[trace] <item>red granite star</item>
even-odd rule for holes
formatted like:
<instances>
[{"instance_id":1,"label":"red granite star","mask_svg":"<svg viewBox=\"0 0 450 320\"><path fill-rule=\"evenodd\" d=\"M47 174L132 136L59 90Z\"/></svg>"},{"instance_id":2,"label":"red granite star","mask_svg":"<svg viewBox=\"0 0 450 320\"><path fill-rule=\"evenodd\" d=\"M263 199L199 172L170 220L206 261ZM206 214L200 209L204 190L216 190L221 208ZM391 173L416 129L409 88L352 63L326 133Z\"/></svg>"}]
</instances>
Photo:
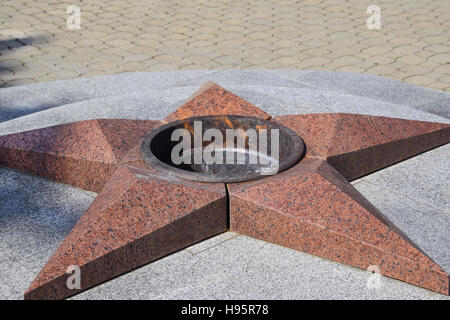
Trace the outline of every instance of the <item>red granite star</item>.
<instances>
[{"instance_id":1,"label":"red granite star","mask_svg":"<svg viewBox=\"0 0 450 320\"><path fill-rule=\"evenodd\" d=\"M253 181L238 183L200 183L165 176L145 163L141 157L140 146L143 135L161 125L159 121L108 119L83 121L8 135L0 137L0 165L97 192L98 196L41 271L25 293L25 299L61 299L70 296L207 238L229 230L364 269L371 265L377 265L383 275L394 278L444 294L449 294L449 275L408 238L353 187L349 181L449 142L450 138L450 125L444 124L352 114L302 114L276 117L272 119L294 130L304 139L307 151L304 159L292 168L276 175ZM213 83L208 83L182 106L165 119L169 121L200 115L244 115L270 119L269 114ZM81 271L81 289L67 289L67 267L77 265Z\"/></svg>"}]
</instances>

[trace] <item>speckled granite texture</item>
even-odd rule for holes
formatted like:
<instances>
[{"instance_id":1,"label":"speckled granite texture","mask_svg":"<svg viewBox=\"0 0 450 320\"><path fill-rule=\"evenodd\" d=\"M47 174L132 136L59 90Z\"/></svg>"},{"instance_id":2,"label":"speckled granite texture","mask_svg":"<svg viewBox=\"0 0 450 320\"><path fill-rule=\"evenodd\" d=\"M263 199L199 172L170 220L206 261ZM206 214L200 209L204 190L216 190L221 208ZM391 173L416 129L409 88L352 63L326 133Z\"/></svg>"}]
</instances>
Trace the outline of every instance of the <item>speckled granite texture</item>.
<instances>
[{"instance_id":1,"label":"speckled granite texture","mask_svg":"<svg viewBox=\"0 0 450 320\"><path fill-rule=\"evenodd\" d=\"M160 121L128 120L100 119L71 123L4 136L0 136L0 165L13 169L61 182L92 191L99 192L121 163L137 160L139 159L132 153L132 148L140 143L147 132L159 126Z\"/></svg>"},{"instance_id":2,"label":"speckled granite texture","mask_svg":"<svg viewBox=\"0 0 450 320\"><path fill-rule=\"evenodd\" d=\"M346 114L313 114L280 116L273 119L287 126L303 138L308 147L307 156L318 158L328 161L335 168L347 179L352 180L368 174L387 166L438 146L449 142L450 128L448 124L415 121L362 115Z\"/></svg>"},{"instance_id":3,"label":"speckled granite texture","mask_svg":"<svg viewBox=\"0 0 450 320\"><path fill-rule=\"evenodd\" d=\"M219 184L202 184L167 179L132 166L126 166L119 168L99 195L33 282L25 294L25 299L60 299L74 294L168 254L227 230L227 222L225 188ZM80 290L69 290L66 285L67 278L66 269L73 264L80 268L82 278Z\"/></svg>"},{"instance_id":4,"label":"speckled granite texture","mask_svg":"<svg viewBox=\"0 0 450 320\"><path fill-rule=\"evenodd\" d=\"M398 279L445 294L449 294L449 278L447 273L418 248L392 223L368 201L335 170L326 161L312 160L308 162L303 162L288 170L272 177L252 182L247 182L228 185L230 197L231 230L240 233L295 249L342 263L365 269L374 265L379 267L381 274Z\"/></svg>"},{"instance_id":5,"label":"speckled granite texture","mask_svg":"<svg viewBox=\"0 0 450 320\"><path fill-rule=\"evenodd\" d=\"M264 119L269 119L271 116L265 112L231 92L224 89L213 82L207 82L180 107L163 120L166 122L170 122L196 116L219 115L227 115L227 114L256 117Z\"/></svg>"},{"instance_id":6,"label":"speckled granite texture","mask_svg":"<svg viewBox=\"0 0 450 320\"><path fill-rule=\"evenodd\" d=\"M322 156L308 157L299 165L280 175L262 180L261 185L248 187L249 195L236 190L237 186L229 185L231 204L231 229L249 235L362 268L373 262L381 266L382 273L439 292L448 294L448 256L446 248L450 247L448 236L448 207L443 200L449 183L445 179L445 160L448 156L448 148L442 147L357 180L351 186L341 174L349 179L353 179L444 143L448 141L448 125L423 123L415 125L413 121L395 120L396 128L401 127L397 132L389 126L389 119L373 117L346 115L310 115L309 117L322 117L322 126L334 129L325 141L334 142ZM279 298L313 298L380 297L385 298L432 297L425 290L393 280L384 279L384 290L375 292L365 286L364 272L346 267L335 269L331 288L329 281L323 277L313 283L301 279L288 272L281 272L287 277L286 282L270 281L282 285L271 287L264 277L275 280L274 276L291 261L297 266L301 264L305 279L317 279L332 263L294 251L293 258L279 260L275 258L285 256L285 249L262 244L263 251L259 250L258 241L232 233L225 233L132 272L80 294L77 298L126 298L135 297L212 298L216 297ZM107 226L112 209L104 205L105 200L122 206L120 212L125 212L134 206L141 207L141 202L134 195L152 181L151 191L157 190L166 196L167 192L160 185L174 183L190 190L187 194L205 193L204 189L176 181L166 181L137 161L138 151L132 144L140 139L140 133L128 142L113 137L115 132L113 125L112 130L102 129L103 135L109 137L109 147L117 160L128 156L131 162L117 171L137 183L127 187L127 179L118 179L116 184L124 192L117 192L107 185L66 238L44 268L43 264L54 249L59 246L59 240L71 227L72 222L61 222L65 227L56 232L62 236L45 238L38 235L36 225L24 225L38 245L43 247L38 256L25 253L19 241L13 242L21 234L15 224L20 208L15 209L13 203L0 196L8 211L0 216L0 236L4 239L1 260L7 269L24 270L29 280L34 272L36 278L27 294L27 298L61 298L77 293L58 291L64 277L62 265L74 261L80 264L90 277L84 289L162 256L226 230L226 215L218 215L224 202L224 193L211 190L218 198L204 196L219 206L210 211L210 204L197 209L198 215L189 214L184 218L182 209L176 221L169 221L170 228L190 223L201 229L193 229L198 237L181 237L178 241L155 247L152 253L144 254L141 259L133 260L133 246L126 246L121 250L114 249L124 239L115 235L130 236L130 232L122 233L113 227L114 241L110 236ZM175 101L179 95L186 99L195 89L190 83L202 81L209 76L227 89L233 89L233 78L238 86L234 92L249 100L253 107L258 107L273 115L289 114L291 108L296 113L323 112L346 112L448 123L448 120L411 108L416 106L396 104L403 84L395 83L396 101L388 102L388 92L374 105L376 92L369 94L371 103L350 93L343 93L341 87L334 91L329 88L320 95L316 95L321 89L302 80L310 78L312 71L243 72L225 71L202 74L196 79L197 74L178 73L179 79L172 73L162 73L162 77L173 78L173 84L144 94L130 91L123 95L117 90L116 95L104 99L105 107L99 107L95 92L89 93L96 107L91 107L89 100L76 102L35 112L23 117L0 123L0 132L6 134L82 120L104 117L117 117L126 111L126 119L164 119L158 115L163 104L173 105L166 112L180 104ZM433 166L425 166L430 174L437 178L427 186L440 189L436 193L424 186L420 190L420 204L413 210L405 211L409 215L397 215L393 203L401 213L412 204L410 198L401 196L401 189L382 197L383 192L377 191L371 196L370 191L385 183L395 190L397 181L381 180L383 171L406 166L414 160L429 155L436 155ZM185 265L185 268L200 268L203 280L194 280L196 272L183 273L186 279L178 285L158 277L148 281L150 286L138 284L147 271L174 259ZM20 181L28 177L2 168L2 176L6 179L3 185L9 197L29 197L41 190L32 190ZM0 295L11 298L26 290L25 282L16 281L14 274L0 279ZM167 241L167 232L142 226L139 243L147 247L158 241ZM238 252L249 250L247 256L253 256L256 249L273 258L265 263L263 257L248 260L240 258L231 266L226 263L233 260L233 253L226 249L234 243L240 243ZM60 86L67 92L72 84L66 82L46 84L39 90L53 96L58 102L60 91L53 89ZM415 90L415 94L432 101L434 95L442 100L441 93L406 85L405 94ZM109 248L96 247L95 239L81 237L82 230L90 227L100 231L92 236L107 242L111 241ZM319 193L321 201L303 202L297 198L291 198L293 193L305 193L312 198L314 190L323 190ZM18 101L9 99L10 94L21 94L17 88L14 93L4 88L0 93L0 101ZM304 241L299 241L297 231L290 238L285 235L297 228L304 228ZM344 164L356 157L362 165L362 171L355 165L351 165L351 170L345 171L349 166ZM120 226L133 231L134 216L125 214L124 219L133 222ZM123 261L124 257L127 262L118 263L115 269L102 258L107 256L114 260ZM266 195L284 193L285 197L264 197L257 201L258 195L263 189ZM106 85L105 92L110 85L104 76L88 80ZM25 221L32 221L46 216L24 214ZM418 218L424 211L436 212L432 218ZM261 223L252 219L252 212L261 211ZM235 219L243 220L240 231L233 222L233 211ZM263 263L266 267L256 274L250 271ZM129 74L129 79L137 78L145 79L145 74ZM285 231L281 225L270 222L274 217L277 222L286 220ZM350 253L361 249L366 255L356 257ZM241 263L247 263L245 275L238 269ZM377 126L382 128L383 139L377 139ZM24 93L36 90L33 86L22 87ZM334 160L338 173L325 162ZM189 101L206 101L199 94ZM116 290L117 286L122 287L125 280L129 290ZM350 134L352 143L346 145L345 133ZM324 239L333 240L335 245L323 245ZM79 244L67 252L67 243ZM364 196L380 208L384 215L367 201ZM372 139L366 140L363 135L357 135L365 127L365 135ZM298 215L297 206L303 208L304 217ZM391 144L399 151L389 153ZM354 75L354 82L362 81L358 77L366 77ZM406 189L415 192L405 180ZM237 277L243 279L238 283L230 279ZM111 290L120 291L121 296L114 295ZM42 150L53 155L48 146ZM380 160L383 154L387 155L388 161ZM130 280L137 276L136 287ZM382 78L368 80L383 83ZM372 105L373 112L363 109ZM42 232L53 232L52 226ZM40 182L38 178L30 177L31 181ZM84 250L94 243L93 250ZM327 98L329 103L323 104L322 98ZM100 224L93 223L98 215ZM316 211L321 212L320 217L313 215ZM392 246L392 239L396 239L396 247ZM108 249L114 254L105 256ZM281 179L278 184L270 179ZM236 208L242 208L241 213L237 214ZM212 221L203 230L206 221ZM302 181L303 183L287 183L292 181ZM108 271L99 274L100 268ZM120 82L128 76L121 75ZM429 201L432 206L422 206ZM44 197L41 205L47 205ZM60 149L72 156L65 148ZM92 154L97 154L95 145ZM198 216L200 221L191 220ZM425 236L428 229L432 234ZM76 112L84 109L87 113ZM59 149L63 144L55 144ZM224 258L227 251L229 259ZM307 232L317 228L316 232ZM27 190L19 195L20 190ZM261 205L256 208L256 201ZM51 208L47 215L52 215ZM157 248L162 248L159 255ZM296 118L309 116L292 116ZM437 197L432 194L443 194ZM337 216L331 212L342 214ZM234 205L240 201L240 206ZM353 281L360 281L359 285Z\"/></svg>"}]
</instances>

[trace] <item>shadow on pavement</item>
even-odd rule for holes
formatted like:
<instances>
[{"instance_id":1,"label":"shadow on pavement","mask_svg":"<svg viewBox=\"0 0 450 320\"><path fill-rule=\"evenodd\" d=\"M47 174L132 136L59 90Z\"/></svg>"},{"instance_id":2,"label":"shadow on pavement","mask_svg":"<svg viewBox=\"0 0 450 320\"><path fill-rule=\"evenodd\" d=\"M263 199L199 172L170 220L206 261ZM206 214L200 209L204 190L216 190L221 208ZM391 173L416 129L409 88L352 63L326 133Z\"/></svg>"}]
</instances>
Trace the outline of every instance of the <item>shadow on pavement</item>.
<instances>
[{"instance_id":1,"label":"shadow on pavement","mask_svg":"<svg viewBox=\"0 0 450 320\"><path fill-rule=\"evenodd\" d=\"M18 67L21 67L20 60L18 64L14 54L19 51L26 46L32 46L46 41L45 37L24 37L22 38L0 39L0 87L8 86L5 78L8 77L10 80L13 75L15 79L16 74L18 79L21 75L17 73L20 72ZM15 60L15 63L10 61Z\"/></svg>"}]
</instances>

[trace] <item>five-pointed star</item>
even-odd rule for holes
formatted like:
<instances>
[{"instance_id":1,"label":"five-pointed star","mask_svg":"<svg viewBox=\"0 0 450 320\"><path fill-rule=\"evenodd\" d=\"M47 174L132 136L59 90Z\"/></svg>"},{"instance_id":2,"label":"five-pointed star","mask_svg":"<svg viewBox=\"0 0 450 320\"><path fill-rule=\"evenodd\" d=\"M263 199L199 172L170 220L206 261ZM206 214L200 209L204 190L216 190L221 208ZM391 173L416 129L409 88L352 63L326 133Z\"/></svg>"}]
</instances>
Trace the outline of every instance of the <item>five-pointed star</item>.
<instances>
[{"instance_id":1,"label":"five-pointed star","mask_svg":"<svg viewBox=\"0 0 450 320\"><path fill-rule=\"evenodd\" d=\"M382 274L394 278L444 294L449 294L449 275L386 218L348 182L352 180L450 141L450 125L390 118L349 114L301 114L276 117L272 119L292 129L302 137L306 145L306 156L301 162L284 172L258 180L232 184L194 182L165 176L142 161L140 146L143 136L160 125L159 121L108 119L83 121L8 135L0 137L0 165L100 193L41 271L25 293L25 299L62 299L91 287L204 239L229 230L364 269L372 265L378 266ZM270 119L269 114L213 83L208 83L182 106L167 117L166 122L198 115L244 115ZM67 267L77 265L81 271L81 289L69 289L66 284L68 276Z\"/></svg>"}]
</instances>

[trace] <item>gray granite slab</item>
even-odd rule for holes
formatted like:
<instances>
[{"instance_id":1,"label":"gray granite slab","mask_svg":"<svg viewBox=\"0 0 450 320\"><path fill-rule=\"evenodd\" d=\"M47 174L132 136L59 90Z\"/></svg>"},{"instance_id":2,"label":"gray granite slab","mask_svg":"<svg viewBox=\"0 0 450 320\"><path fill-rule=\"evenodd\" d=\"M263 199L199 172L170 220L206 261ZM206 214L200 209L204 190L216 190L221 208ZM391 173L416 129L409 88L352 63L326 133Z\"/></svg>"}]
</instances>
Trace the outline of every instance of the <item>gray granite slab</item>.
<instances>
[{"instance_id":1,"label":"gray granite slab","mask_svg":"<svg viewBox=\"0 0 450 320\"><path fill-rule=\"evenodd\" d=\"M215 299L226 298L229 296L236 296L245 297L245 288L241 286L237 280L229 277L226 273L216 269L186 251L180 251L119 277L78 295L73 297L73 299L163 299Z\"/></svg>"},{"instance_id":2,"label":"gray granite slab","mask_svg":"<svg viewBox=\"0 0 450 320\"><path fill-rule=\"evenodd\" d=\"M418 105L413 105L413 108L427 112L449 119L450 119L450 98L439 100L423 103L416 104Z\"/></svg>"},{"instance_id":3,"label":"gray granite slab","mask_svg":"<svg viewBox=\"0 0 450 320\"><path fill-rule=\"evenodd\" d=\"M237 279L246 286L250 288L251 296L248 298L283 299L448 299L448 297L395 280L385 277L381 277L381 286L377 289L368 289L367 284L368 280L372 275L366 271L353 268L332 262L327 260L273 244L243 236L239 236L202 252L198 256L207 262L223 270Z\"/></svg>"},{"instance_id":4,"label":"gray granite slab","mask_svg":"<svg viewBox=\"0 0 450 320\"><path fill-rule=\"evenodd\" d=\"M12 260L4 260L0 262L0 300L6 299L10 300L15 299L21 299L24 293L34 278L35 274L22 265L16 261Z\"/></svg>"},{"instance_id":5,"label":"gray granite slab","mask_svg":"<svg viewBox=\"0 0 450 320\"><path fill-rule=\"evenodd\" d=\"M146 72L139 72L123 73L115 75L98 76L91 78L80 78L68 80L34 84L25 87L38 95L43 95L51 98L59 105L68 104L80 101L106 97L111 97L123 95L127 95L134 92L145 92L172 85L177 82L196 77L208 75L213 73L213 71L203 70L195 70L189 71Z\"/></svg>"},{"instance_id":6,"label":"gray granite slab","mask_svg":"<svg viewBox=\"0 0 450 320\"><path fill-rule=\"evenodd\" d=\"M428 109L427 106L432 105L438 101L450 98L448 93L423 88L403 82L373 75L369 75L346 72L315 71L311 72L291 72L287 77L295 79L313 87L323 90L329 90L343 92L359 96L371 98L397 104L405 105L421 109L424 111L431 111L442 116L447 114L448 110L442 110L436 106L432 109Z\"/></svg>"},{"instance_id":7,"label":"gray granite slab","mask_svg":"<svg viewBox=\"0 0 450 320\"><path fill-rule=\"evenodd\" d=\"M60 106L104 97L111 97L123 95L128 95L134 92L145 92L169 85L176 82L212 73L214 71L202 70L186 71L146 72L125 73L111 76L101 76L90 78L81 78L33 84L8 88L2 88L0 91L0 122L5 121L26 115Z\"/></svg>"},{"instance_id":8,"label":"gray granite slab","mask_svg":"<svg viewBox=\"0 0 450 320\"><path fill-rule=\"evenodd\" d=\"M80 189L3 168L0 169L1 190L5 189L5 180L7 187L7 196L0 197L0 249L6 256L19 262L30 270L37 272L42 268L55 250L64 239L93 200L93 197Z\"/></svg>"},{"instance_id":9,"label":"gray granite slab","mask_svg":"<svg viewBox=\"0 0 450 320\"><path fill-rule=\"evenodd\" d=\"M149 119L162 120L184 102L191 94L197 90L199 86L185 86L180 87L160 89L147 92L140 92L123 95L88 100L56 107L0 123L0 135L34 129L71 122L100 118ZM416 120L442 122L450 123L450 119L441 118L435 115L401 105L389 103L342 93L328 92L314 89L256 86L239 86L229 85L229 89L274 116L287 114L327 112L343 112L402 118Z\"/></svg>"},{"instance_id":10,"label":"gray granite slab","mask_svg":"<svg viewBox=\"0 0 450 320\"><path fill-rule=\"evenodd\" d=\"M5 229L0 230L0 238L2 242L0 245L0 249L4 251L10 258L18 262L36 275L41 270L68 233L63 234L59 234L52 230L48 230L40 226L28 222L21 219L15 219L6 224Z\"/></svg>"},{"instance_id":11,"label":"gray granite slab","mask_svg":"<svg viewBox=\"0 0 450 320\"><path fill-rule=\"evenodd\" d=\"M18 291L6 283L5 283L0 280L0 299L3 300L17 300L21 299L21 294L23 297L23 292L22 294Z\"/></svg>"},{"instance_id":12,"label":"gray granite slab","mask_svg":"<svg viewBox=\"0 0 450 320\"><path fill-rule=\"evenodd\" d=\"M187 248L188 251L194 254L196 254L229 240L237 236L238 235L232 232L226 232L210 238L206 240L200 242L194 245Z\"/></svg>"},{"instance_id":13,"label":"gray granite slab","mask_svg":"<svg viewBox=\"0 0 450 320\"><path fill-rule=\"evenodd\" d=\"M434 209L426 203L416 201L410 198L403 197L392 190L384 186L380 186L364 181L355 185L356 189L360 192L411 239L416 244L431 258L438 264L448 273L450 273L450 211L443 211Z\"/></svg>"},{"instance_id":14,"label":"gray granite slab","mask_svg":"<svg viewBox=\"0 0 450 320\"><path fill-rule=\"evenodd\" d=\"M401 118L413 120L443 122L450 123L450 119L446 119L438 116L403 105L388 102L381 100L376 100L372 98L362 97L350 94L324 90L320 89L296 88L296 89L277 87L268 87L252 86L253 95L263 94L286 102L278 106L282 107L278 110L274 109L270 110L274 116L287 114L302 113L325 113L330 112L334 113L341 112Z\"/></svg>"},{"instance_id":15,"label":"gray granite slab","mask_svg":"<svg viewBox=\"0 0 450 320\"><path fill-rule=\"evenodd\" d=\"M25 87L20 87L2 88L0 91L0 122L6 121L12 119L58 106L57 102L46 96L36 94Z\"/></svg>"},{"instance_id":16,"label":"gray granite slab","mask_svg":"<svg viewBox=\"0 0 450 320\"><path fill-rule=\"evenodd\" d=\"M367 176L362 179L380 186L386 187L404 197L411 198L428 206L443 211L450 212L450 144L440 147L399 163Z\"/></svg>"},{"instance_id":17,"label":"gray granite slab","mask_svg":"<svg viewBox=\"0 0 450 320\"><path fill-rule=\"evenodd\" d=\"M266 86L289 87L289 88L306 87L313 87L298 81L290 79L282 75L286 74L282 70L278 71L258 70L224 70L220 71L217 71L213 73L196 77L191 79L179 81L172 85L173 87L180 86L200 86L206 82L213 81L228 90L232 86L250 86L255 85Z\"/></svg>"},{"instance_id":18,"label":"gray granite slab","mask_svg":"<svg viewBox=\"0 0 450 320\"><path fill-rule=\"evenodd\" d=\"M155 100L150 97L144 95L137 97L133 96L110 98L102 98L84 101L53 108L1 123L0 124L0 135L30 130L77 121L105 118L136 119L146 120L149 119L161 119L170 113L166 103L162 101Z\"/></svg>"},{"instance_id":19,"label":"gray granite slab","mask_svg":"<svg viewBox=\"0 0 450 320\"><path fill-rule=\"evenodd\" d=\"M0 123L0 135L36 129L71 122L94 119L107 118L135 119L146 120L162 120L179 106L194 92L199 88L196 87L182 87L178 88L157 90L146 92L140 92L123 95L87 100L60 106Z\"/></svg>"}]
</instances>

